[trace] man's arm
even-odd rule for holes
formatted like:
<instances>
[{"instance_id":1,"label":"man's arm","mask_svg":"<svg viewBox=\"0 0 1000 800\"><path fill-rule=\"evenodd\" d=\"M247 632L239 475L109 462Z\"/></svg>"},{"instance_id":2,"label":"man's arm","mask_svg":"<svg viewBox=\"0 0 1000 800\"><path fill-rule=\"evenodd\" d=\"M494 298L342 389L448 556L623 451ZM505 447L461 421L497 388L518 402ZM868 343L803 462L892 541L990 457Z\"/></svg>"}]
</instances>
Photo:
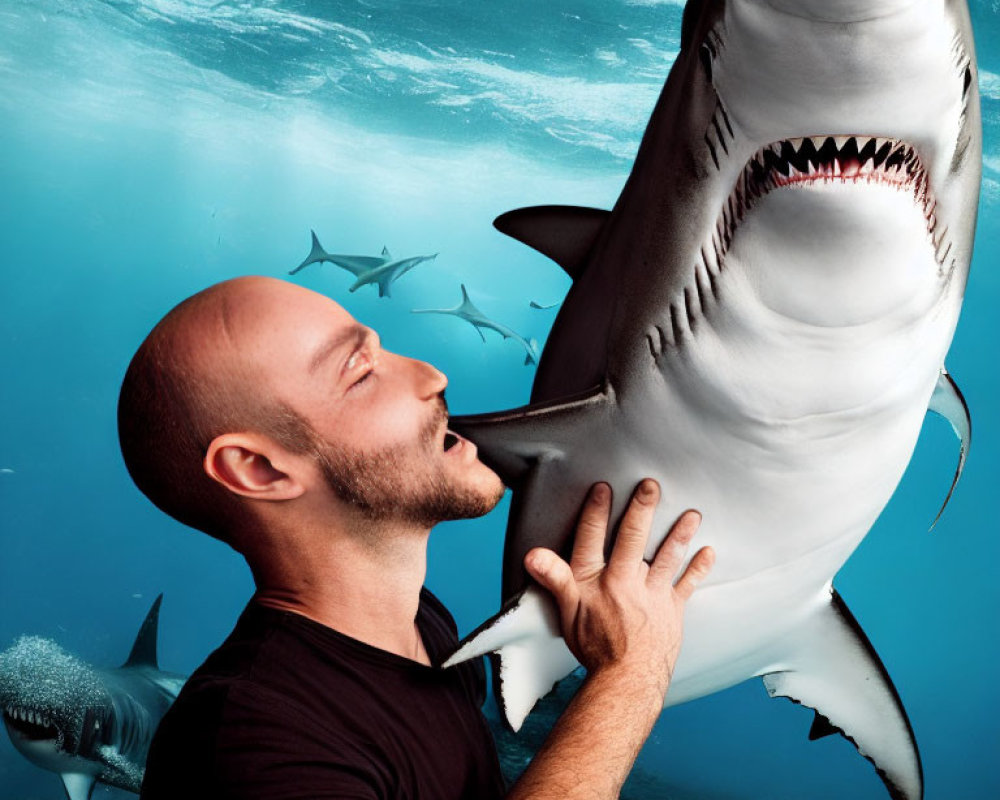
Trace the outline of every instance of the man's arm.
<instances>
[{"instance_id":1,"label":"man's arm","mask_svg":"<svg viewBox=\"0 0 1000 800\"><path fill-rule=\"evenodd\" d=\"M659 486L648 478L639 485L623 518L611 557L605 564L604 549L611 503L610 486L597 483L584 504L569 565L554 552L537 547L526 555L525 565L532 577L552 593L558 605L563 635L570 649L588 672L586 679L523 775L507 794L508 800L599 800L616 797L661 710L681 643L684 604L715 561L711 548L700 549L677 582L673 582L700 521L700 515L690 511L682 515L660 547L651 565L642 560L659 495Z\"/></svg>"}]
</instances>

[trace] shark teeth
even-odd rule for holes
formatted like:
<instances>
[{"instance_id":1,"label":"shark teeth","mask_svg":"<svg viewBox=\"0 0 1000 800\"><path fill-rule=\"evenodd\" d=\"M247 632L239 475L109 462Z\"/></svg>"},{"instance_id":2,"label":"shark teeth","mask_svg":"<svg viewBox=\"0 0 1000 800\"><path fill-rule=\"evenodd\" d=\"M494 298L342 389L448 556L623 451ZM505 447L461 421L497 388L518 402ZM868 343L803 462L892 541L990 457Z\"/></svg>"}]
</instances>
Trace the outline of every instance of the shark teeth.
<instances>
[{"instance_id":1,"label":"shark teeth","mask_svg":"<svg viewBox=\"0 0 1000 800\"><path fill-rule=\"evenodd\" d=\"M54 728L53 723L43 714L32 709L26 709L15 706L8 706L5 710L5 715L11 720L18 722L26 723L40 727L47 727Z\"/></svg>"},{"instance_id":2,"label":"shark teeth","mask_svg":"<svg viewBox=\"0 0 1000 800\"><path fill-rule=\"evenodd\" d=\"M895 186L903 191L912 192L915 202L922 208L939 263L943 267L951 248L944 245L945 233L937 234L936 203L930 190L927 171L913 146L899 139L850 135L828 135L785 139L767 144L760 148L747 163L737 181L733 191L721 210L713 239L720 259L728 248L735 230L750 209L766 194L778 188L822 182L864 182Z\"/></svg>"}]
</instances>

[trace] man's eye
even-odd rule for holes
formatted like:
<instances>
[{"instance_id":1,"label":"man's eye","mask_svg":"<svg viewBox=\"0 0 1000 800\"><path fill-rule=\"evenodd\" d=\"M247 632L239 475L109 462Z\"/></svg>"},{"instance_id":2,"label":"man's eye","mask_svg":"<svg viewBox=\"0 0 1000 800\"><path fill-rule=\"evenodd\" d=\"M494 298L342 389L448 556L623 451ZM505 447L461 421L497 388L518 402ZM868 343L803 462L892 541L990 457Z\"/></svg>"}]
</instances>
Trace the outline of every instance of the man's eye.
<instances>
[{"instance_id":1,"label":"man's eye","mask_svg":"<svg viewBox=\"0 0 1000 800\"><path fill-rule=\"evenodd\" d=\"M362 374L352 385L351 388L354 388L364 383L372 375L374 371L373 369L369 369Z\"/></svg>"}]
</instances>

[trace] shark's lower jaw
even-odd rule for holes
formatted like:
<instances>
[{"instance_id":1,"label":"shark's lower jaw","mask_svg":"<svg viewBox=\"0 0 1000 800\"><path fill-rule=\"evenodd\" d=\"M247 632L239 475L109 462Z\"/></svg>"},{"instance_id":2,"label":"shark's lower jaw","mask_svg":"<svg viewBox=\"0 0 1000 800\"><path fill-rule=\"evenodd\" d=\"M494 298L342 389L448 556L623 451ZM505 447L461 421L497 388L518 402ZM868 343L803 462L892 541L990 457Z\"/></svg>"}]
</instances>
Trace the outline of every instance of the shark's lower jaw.
<instances>
[{"instance_id":1,"label":"shark's lower jaw","mask_svg":"<svg viewBox=\"0 0 1000 800\"><path fill-rule=\"evenodd\" d=\"M10 731L15 733L22 738L31 741L60 741L62 737L57 726L42 713L29 709L13 706L6 709L3 714L4 721Z\"/></svg>"}]
</instances>

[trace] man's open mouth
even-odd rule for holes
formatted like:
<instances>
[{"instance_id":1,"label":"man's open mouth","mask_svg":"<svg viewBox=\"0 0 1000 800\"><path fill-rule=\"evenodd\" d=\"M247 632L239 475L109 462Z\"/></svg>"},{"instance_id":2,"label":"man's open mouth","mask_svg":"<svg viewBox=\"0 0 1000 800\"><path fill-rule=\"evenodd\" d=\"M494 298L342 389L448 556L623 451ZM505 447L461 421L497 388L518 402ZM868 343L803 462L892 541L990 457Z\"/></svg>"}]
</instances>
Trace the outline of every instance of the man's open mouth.
<instances>
[{"instance_id":1,"label":"man's open mouth","mask_svg":"<svg viewBox=\"0 0 1000 800\"><path fill-rule=\"evenodd\" d=\"M443 444L443 448L446 452L456 445L460 441L458 436L450 431L446 431Z\"/></svg>"}]
</instances>

